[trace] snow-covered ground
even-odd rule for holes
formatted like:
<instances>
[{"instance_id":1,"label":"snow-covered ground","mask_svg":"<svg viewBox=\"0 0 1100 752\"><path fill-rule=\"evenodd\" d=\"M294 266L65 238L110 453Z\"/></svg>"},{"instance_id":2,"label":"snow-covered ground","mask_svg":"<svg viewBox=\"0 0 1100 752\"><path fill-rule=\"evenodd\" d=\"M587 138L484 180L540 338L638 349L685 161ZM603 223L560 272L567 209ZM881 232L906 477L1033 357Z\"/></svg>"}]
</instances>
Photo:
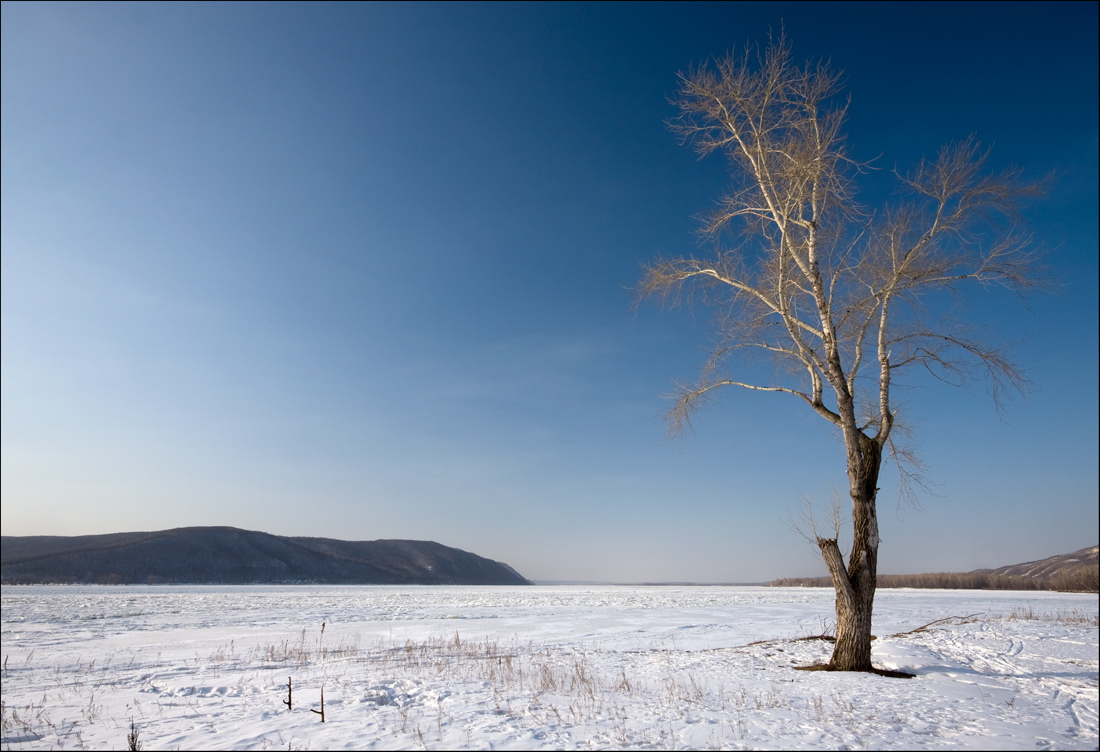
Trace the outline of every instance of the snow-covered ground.
<instances>
[{"instance_id":1,"label":"snow-covered ground","mask_svg":"<svg viewBox=\"0 0 1100 752\"><path fill-rule=\"evenodd\" d=\"M479 749L672 748L699 749L1098 749L1098 599L1095 595L1007 592L880 590L876 600L874 659L878 666L911 671L916 679L799 671L793 667L827 660L831 643L805 637L821 634L834 619L831 590L718 587L541 586L524 588L424 587L93 587L4 587L2 591L3 749L125 749L132 722L145 749ZM926 631L904 634L937 619Z\"/></svg>"}]
</instances>

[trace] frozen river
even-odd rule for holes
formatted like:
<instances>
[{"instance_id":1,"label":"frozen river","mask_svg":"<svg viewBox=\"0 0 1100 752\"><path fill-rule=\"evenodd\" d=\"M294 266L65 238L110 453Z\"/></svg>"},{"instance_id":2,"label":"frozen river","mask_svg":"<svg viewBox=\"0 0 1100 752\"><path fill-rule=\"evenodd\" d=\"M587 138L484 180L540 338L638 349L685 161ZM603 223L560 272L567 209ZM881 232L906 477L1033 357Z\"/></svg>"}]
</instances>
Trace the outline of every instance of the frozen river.
<instances>
[{"instance_id":1,"label":"frozen river","mask_svg":"<svg viewBox=\"0 0 1100 752\"><path fill-rule=\"evenodd\" d=\"M797 671L794 667L827 659L831 645L825 640L799 640L828 631L834 616L829 590L725 587L538 586L532 587L260 586L33 586L2 588L3 748L124 748L131 721L148 748L544 748L1016 748L1097 748L1097 596L993 591L880 590L876 601L875 664L918 674L914 680ZM317 714L324 686L326 722ZM929 631L901 635L938 619ZM293 687L290 709L286 704L288 679Z\"/></svg>"}]
</instances>

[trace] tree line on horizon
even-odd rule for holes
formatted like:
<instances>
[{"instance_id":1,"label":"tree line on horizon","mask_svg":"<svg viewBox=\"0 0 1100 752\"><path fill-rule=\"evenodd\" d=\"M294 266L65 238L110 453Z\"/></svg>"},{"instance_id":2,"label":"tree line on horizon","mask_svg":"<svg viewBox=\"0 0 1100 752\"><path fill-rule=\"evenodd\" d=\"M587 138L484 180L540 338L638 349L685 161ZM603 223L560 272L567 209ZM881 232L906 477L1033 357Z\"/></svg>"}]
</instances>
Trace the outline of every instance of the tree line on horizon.
<instances>
[{"instance_id":1,"label":"tree line on horizon","mask_svg":"<svg viewBox=\"0 0 1100 752\"><path fill-rule=\"evenodd\" d=\"M1055 591L1066 592L1100 592L1100 567L1092 565L1059 572L1049 577L1030 577L977 572L961 573L928 573L904 575L877 575L877 587L890 588L945 589L1011 590ZM831 577L802 577L798 578L782 578L770 581L765 585L779 587L832 587Z\"/></svg>"}]
</instances>

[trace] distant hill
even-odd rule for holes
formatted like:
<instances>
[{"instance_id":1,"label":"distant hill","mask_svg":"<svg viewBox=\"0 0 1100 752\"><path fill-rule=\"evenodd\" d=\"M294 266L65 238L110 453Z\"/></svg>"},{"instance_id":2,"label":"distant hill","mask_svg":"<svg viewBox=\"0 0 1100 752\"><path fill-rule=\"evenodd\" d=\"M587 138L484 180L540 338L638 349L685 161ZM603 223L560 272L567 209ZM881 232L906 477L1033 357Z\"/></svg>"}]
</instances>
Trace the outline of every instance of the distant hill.
<instances>
[{"instance_id":1,"label":"distant hill","mask_svg":"<svg viewBox=\"0 0 1100 752\"><path fill-rule=\"evenodd\" d=\"M1042 560L1006 566L995 569L981 569L963 573L930 573L907 575L877 575L878 587L893 587L971 589L1057 590L1065 591L1096 592L1100 589L1100 564L1097 545L1067 554L1053 556ZM809 578L786 578L765 583L772 586L831 587L830 577Z\"/></svg>"},{"instance_id":2,"label":"distant hill","mask_svg":"<svg viewBox=\"0 0 1100 752\"><path fill-rule=\"evenodd\" d=\"M1095 571L1100 564L1100 547L1094 546L1068 554L1053 556L1042 560L1006 566L991 570L982 569L974 570L973 574L989 574L997 576L1023 577L1034 579L1051 579L1091 569Z\"/></svg>"},{"instance_id":3,"label":"distant hill","mask_svg":"<svg viewBox=\"0 0 1100 752\"><path fill-rule=\"evenodd\" d=\"M228 527L193 527L159 531L69 537L57 536L0 536L0 581L6 584L55 583L95 583L114 584L153 583L230 584L276 583L524 585L531 584L508 565L433 542L404 540L348 541L322 538L286 537Z\"/></svg>"}]
</instances>

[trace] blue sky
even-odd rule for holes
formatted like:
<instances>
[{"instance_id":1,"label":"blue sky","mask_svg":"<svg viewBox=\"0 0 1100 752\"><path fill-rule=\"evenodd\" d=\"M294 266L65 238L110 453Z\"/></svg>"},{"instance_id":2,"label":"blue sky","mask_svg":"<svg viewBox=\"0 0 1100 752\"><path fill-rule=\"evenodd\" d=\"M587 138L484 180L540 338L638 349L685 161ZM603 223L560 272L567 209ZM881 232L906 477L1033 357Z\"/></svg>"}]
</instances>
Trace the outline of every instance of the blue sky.
<instances>
[{"instance_id":1,"label":"blue sky","mask_svg":"<svg viewBox=\"0 0 1100 752\"><path fill-rule=\"evenodd\" d=\"M994 145L993 162L1052 177L1048 197L1025 206L1026 220L1047 248L1056 291L1023 301L996 291L974 299L973 312L1016 348L1034 389L999 416L986 392L919 383L905 399L934 489L915 509L897 509L896 473L886 470L880 498L882 572L965 570L1043 557L1096 544L1098 479L1097 4L741 4L38 4L4 3L2 23L2 522L4 535L80 534L226 524L285 535L430 539L510 563L528 578L619 581L746 581L825 572L817 554L783 522L808 497L824 500L845 480L841 445L802 402L779 395L726 392L681 440L666 437L661 396L697 373L709 335L706 310L631 309L642 265L658 257L700 252L695 222L728 183L722 158L700 161L667 130L678 71L784 27L799 58L828 57L848 75L850 147L885 168L869 180L868 203L887 195L886 174L971 133Z\"/></svg>"}]
</instances>

